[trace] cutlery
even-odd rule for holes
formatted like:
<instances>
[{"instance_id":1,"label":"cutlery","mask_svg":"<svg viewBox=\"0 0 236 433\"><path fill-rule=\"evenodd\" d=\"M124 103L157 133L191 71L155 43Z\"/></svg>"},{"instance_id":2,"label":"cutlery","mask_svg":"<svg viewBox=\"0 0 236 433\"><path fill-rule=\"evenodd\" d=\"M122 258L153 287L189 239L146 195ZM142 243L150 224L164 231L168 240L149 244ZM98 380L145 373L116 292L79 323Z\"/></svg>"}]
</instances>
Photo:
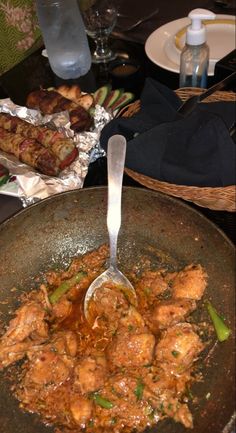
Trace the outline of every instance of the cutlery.
<instances>
[{"instance_id":1,"label":"cutlery","mask_svg":"<svg viewBox=\"0 0 236 433\"><path fill-rule=\"evenodd\" d=\"M234 72L221 81L217 83L202 93L198 95L195 95L186 100L179 108L177 112L184 116L184 117L191 113L197 105L199 103L215 92L220 90L222 89L236 78L236 72Z\"/></svg>"},{"instance_id":2,"label":"cutlery","mask_svg":"<svg viewBox=\"0 0 236 433\"><path fill-rule=\"evenodd\" d=\"M232 139L236 142L236 122L235 120L229 129L229 133Z\"/></svg>"},{"instance_id":3,"label":"cutlery","mask_svg":"<svg viewBox=\"0 0 236 433\"><path fill-rule=\"evenodd\" d=\"M126 150L126 138L120 135L114 135L109 139L108 144L107 158L108 162L108 197L107 220L107 225L109 237L110 255L110 261L108 269L99 276L92 282L87 291L84 302L84 312L86 319L90 322L92 318L90 317L89 310L89 303L96 290L99 290L104 283L108 282L112 282L123 292L132 305L137 305L137 299L135 290L130 282L121 271L117 268L117 245L118 235L121 224L121 206L122 184Z\"/></svg>"},{"instance_id":4,"label":"cutlery","mask_svg":"<svg viewBox=\"0 0 236 433\"><path fill-rule=\"evenodd\" d=\"M131 25L124 27L120 24L116 24L116 28L124 32L132 30L139 26L141 24L150 19L154 16L159 12L159 8L156 8L156 9L147 15L139 19ZM118 17L123 18L130 18L128 17L130 16L119 13L118 12Z\"/></svg>"},{"instance_id":5,"label":"cutlery","mask_svg":"<svg viewBox=\"0 0 236 433\"><path fill-rule=\"evenodd\" d=\"M214 5L217 7L226 9L224 8L233 8L234 6L234 2L232 2L229 0L214 0Z\"/></svg>"}]
</instances>

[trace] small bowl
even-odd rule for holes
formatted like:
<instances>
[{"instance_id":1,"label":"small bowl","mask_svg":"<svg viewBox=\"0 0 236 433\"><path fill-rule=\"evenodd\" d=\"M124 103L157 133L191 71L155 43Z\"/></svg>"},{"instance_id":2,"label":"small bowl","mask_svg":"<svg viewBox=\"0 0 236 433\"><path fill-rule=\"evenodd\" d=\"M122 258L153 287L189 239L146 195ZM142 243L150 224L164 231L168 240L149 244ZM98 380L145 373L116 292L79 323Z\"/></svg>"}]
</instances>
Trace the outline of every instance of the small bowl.
<instances>
[{"instance_id":1,"label":"small bowl","mask_svg":"<svg viewBox=\"0 0 236 433\"><path fill-rule=\"evenodd\" d=\"M141 70L140 66L135 60L129 59L120 58L112 62L109 66L109 72L112 83L112 88L124 88L124 90L132 92L136 94L139 90L140 81L141 75Z\"/></svg>"},{"instance_id":2,"label":"small bowl","mask_svg":"<svg viewBox=\"0 0 236 433\"><path fill-rule=\"evenodd\" d=\"M110 74L114 77L120 79L129 77L137 73L139 69L139 65L130 60L121 59L112 63L109 69L110 69Z\"/></svg>"}]
</instances>

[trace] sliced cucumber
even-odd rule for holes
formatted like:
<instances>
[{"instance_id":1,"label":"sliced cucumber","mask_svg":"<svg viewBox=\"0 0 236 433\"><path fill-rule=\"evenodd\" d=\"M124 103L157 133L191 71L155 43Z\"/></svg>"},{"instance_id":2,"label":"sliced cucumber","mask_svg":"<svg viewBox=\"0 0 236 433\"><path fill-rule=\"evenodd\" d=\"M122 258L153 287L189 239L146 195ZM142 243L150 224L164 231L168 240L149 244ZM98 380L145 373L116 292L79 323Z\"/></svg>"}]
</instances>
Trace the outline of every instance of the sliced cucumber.
<instances>
[{"instance_id":1,"label":"sliced cucumber","mask_svg":"<svg viewBox=\"0 0 236 433\"><path fill-rule=\"evenodd\" d=\"M109 107L114 111L123 107L133 101L134 98L134 94L130 92L125 92Z\"/></svg>"},{"instance_id":2,"label":"sliced cucumber","mask_svg":"<svg viewBox=\"0 0 236 433\"><path fill-rule=\"evenodd\" d=\"M111 90L107 96L103 104L104 108L109 108L120 98L124 91L123 89L114 89L116 90Z\"/></svg>"},{"instance_id":3,"label":"sliced cucumber","mask_svg":"<svg viewBox=\"0 0 236 433\"><path fill-rule=\"evenodd\" d=\"M94 104L103 105L104 102L106 98L110 92L111 90L111 86L109 85L105 85L96 90L97 91L93 94L94 100Z\"/></svg>"},{"instance_id":4,"label":"sliced cucumber","mask_svg":"<svg viewBox=\"0 0 236 433\"><path fill-rule=\"evenodd\" d=\"M6 183L9 179L10 178L9 171L6 167L1 164L0 165L0 186L1 186Z\"/></svg>"}]
</instances>

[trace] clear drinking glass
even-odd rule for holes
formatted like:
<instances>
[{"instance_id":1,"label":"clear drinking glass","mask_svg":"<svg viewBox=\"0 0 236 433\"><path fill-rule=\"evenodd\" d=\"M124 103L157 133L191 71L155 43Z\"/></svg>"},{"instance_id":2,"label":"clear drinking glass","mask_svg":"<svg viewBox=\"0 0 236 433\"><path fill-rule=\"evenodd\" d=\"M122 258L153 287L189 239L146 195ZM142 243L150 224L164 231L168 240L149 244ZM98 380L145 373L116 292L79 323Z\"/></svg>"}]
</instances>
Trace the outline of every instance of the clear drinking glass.
<instances>
[{"instance_id":1,"label":"clear drinking glass","mask_svg":"<svg viewBox=\"0 0 236 433\"><path fill-rule=\"evenodd\" d=\"M89 6L82 9L82 15L84 22L85 28L88 35L94 40L95 44L95 50L92 54L92 63L98 63L107 62L114 59L116 56L114 52L111 49L108 44L108 39L116 23L117 15L117 10L112 1L110 0L93 0Z\"/></svg>"}]
</instances>

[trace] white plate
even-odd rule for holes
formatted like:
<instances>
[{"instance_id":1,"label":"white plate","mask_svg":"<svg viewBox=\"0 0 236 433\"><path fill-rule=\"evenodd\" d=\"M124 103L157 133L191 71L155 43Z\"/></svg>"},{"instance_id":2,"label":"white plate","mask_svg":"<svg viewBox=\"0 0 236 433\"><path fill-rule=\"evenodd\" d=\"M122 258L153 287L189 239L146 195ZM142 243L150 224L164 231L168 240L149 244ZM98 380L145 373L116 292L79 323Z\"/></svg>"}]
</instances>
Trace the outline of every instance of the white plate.
<instances>
[{"instance_id":1,"label":"white plate","mask_svg":"<svg viewBox=\"0 0 236 433\"><path fill-rule=\"evenodd\" d=\"M190 24L190 20L187 16L180 19L172 21L155 30L147 39L145 45L145 50L148 57L155 64L167 70L174 72L179 73L180 57L181 50L185 43L186 26ZM229 15L216 15L216 20L209 23L209 21L206 22L207 36L207 40L210 50L210 55L208 75L210 76L214 75L215 63L235 49L235 16Z\"/></svg>"}]
</instances>

